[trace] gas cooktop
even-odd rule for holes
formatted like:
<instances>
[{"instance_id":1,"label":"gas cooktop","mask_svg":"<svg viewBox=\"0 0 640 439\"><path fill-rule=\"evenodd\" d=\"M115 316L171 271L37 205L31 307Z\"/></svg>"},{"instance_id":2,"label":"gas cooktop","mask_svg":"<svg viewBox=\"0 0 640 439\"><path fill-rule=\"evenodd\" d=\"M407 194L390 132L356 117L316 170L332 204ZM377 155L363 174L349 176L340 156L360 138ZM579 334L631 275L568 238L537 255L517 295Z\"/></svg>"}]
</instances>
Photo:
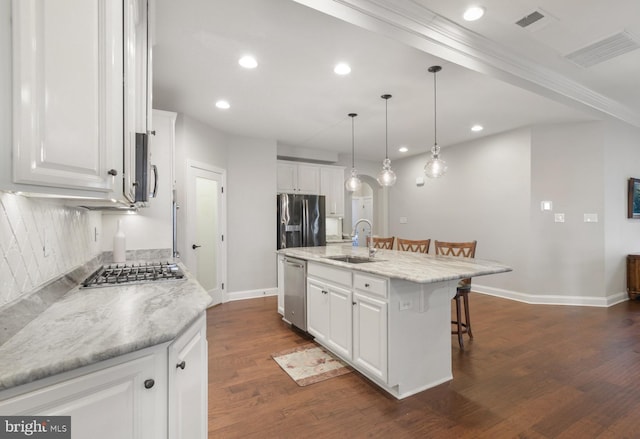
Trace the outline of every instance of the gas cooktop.
<instances>
[{"instance_id":1,"label":"gas cooktop","mask_svg":"<svg viewBox=\"0 0 640 439\"><path fill-rule=\"evenodd\" d=\"M104 265L87 278L81 285L84 288L115 286L117 285L145 283L166 280L176 280L184 278L184 274L176 264L171 262L161 262L156 261L152 262L130 263Z\"/></svg>"}]
</instances>

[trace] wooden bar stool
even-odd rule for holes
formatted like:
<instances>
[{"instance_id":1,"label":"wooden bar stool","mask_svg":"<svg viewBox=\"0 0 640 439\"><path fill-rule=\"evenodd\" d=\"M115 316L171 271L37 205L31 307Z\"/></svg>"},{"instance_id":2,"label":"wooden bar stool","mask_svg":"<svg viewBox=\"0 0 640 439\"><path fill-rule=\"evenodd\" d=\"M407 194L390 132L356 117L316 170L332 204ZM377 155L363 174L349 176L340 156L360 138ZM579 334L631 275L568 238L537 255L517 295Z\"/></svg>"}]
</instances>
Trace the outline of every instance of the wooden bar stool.
<instances>
[{"instance_id":1,"label":"wooden bar stool","mask_svg":"<svg viewBox=\"0 0 640 439\"><path fill-rule=\"evenodd\" d=\"M398 238L397 242L398 244L398 250L422 253L428 253L430 245L430 239L424 240L413 240Z\"/></svg>"},{"instance_id":2,"label":"wooden bar stool","mask_svg":"<svg viewBox=\"0 0 640 439\"><path fill-rule=\"evenodd\" d=\"M393 235L392 237L386 238L377 237L373 237L373 246L374 248L383 249L393 249L395 238ZM369 245L369 236L367 236L366 241L367 248Z\"/></svg>"},{"instance_id":3,"label":"wooden bar stool","mask_svg":"<svg viewBox=\"0 0 640 439\"><path fill-rule=\"evenodd\" d=\"M457 334L460 348L464 350L463 338L463 334L467 333L472 340L473 336L471 328L469 305L468 295L471 290L471 278L466 278L459 281L454 298L456 305L456 321L452 320L451 323L456 326L456 330L452 330L452 334ZM436 255L475 258L475 252L477 241L465 242L445 242L435 240ZM462 321L461 310L461 300L464 307L464 322Z\"/></svg>"}]
</instances>

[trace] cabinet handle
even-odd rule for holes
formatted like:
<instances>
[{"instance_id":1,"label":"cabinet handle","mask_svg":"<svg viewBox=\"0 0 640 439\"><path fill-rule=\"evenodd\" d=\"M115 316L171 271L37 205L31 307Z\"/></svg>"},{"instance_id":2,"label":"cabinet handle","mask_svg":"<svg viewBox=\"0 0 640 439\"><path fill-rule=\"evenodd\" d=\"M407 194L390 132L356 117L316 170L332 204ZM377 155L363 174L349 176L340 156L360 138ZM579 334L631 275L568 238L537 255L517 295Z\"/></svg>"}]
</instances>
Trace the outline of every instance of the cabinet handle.
<instances>
[{"instance_id":1,"label":"cabinet handle","mask_svg":"<svg viewBox=\"0 0 640 439\"><path fill-rule=\"evenodd\" d=\"M369 289L370 285L369 283L365 283L364 285L367 289L368 287Z\"/></svg>"},{"instance_id":2,"label":"cabinet handle","mask_svg":"<svg viewBox=\"0 0 640 439\"><path fill-rule=\"evenodd\" d=\"M357 305L357 302L353 301L355 302L352 302L352 305L355 305L353 306Z\"/></svg>"},{"instance_id":3,"label":"cabinet handle","mask_svg":"<svg viewBox=\"0 0 640 439\"><path fill-rule=\"evenodd\" d=\"M184 370L186 366L186 362L184 360L182 361L176 365L176 368L180 368L180 369Z\"/></svg>"},{"instance_id":4,"label":"cabinet handle","mask_svg":"<svg viewBox=\"0 0 640 439\"><path fill-rule=\"evenodd\" d=\"M156 135L156 131L154 130L149 130L148 129L147 134L155 136Z\"/></svg>"},{"instance_id":5,"label":"cabinet handle","mask_svg":"<svg viewBox=\"0 0 640 439\"><path fill-rule=\"evenodd\" d=\"M328 294L328 292L324 290L320 291L323 293L321 294Z\"/></svg>"},{"instance_id":6,"label":"cabinet handle","mask_svg":"<svg viewBox=\"0 0 640 439\"><path fill-rule=\"evenodd\" d=\"M116 169L110 169L107 173L112 176L117 176L118 173Z\"/></svg>"},{"instance_id":7,"label":"cabinet handle","mask_svg":"<svg viewBox=\"0 0 640 439\"><path fill-rule=\"evenodd\" d=\"M155 382L153 379L148 379L144 381L144 385L145 389L150 389L154 386Z\"/></svg>"}]
</instances>

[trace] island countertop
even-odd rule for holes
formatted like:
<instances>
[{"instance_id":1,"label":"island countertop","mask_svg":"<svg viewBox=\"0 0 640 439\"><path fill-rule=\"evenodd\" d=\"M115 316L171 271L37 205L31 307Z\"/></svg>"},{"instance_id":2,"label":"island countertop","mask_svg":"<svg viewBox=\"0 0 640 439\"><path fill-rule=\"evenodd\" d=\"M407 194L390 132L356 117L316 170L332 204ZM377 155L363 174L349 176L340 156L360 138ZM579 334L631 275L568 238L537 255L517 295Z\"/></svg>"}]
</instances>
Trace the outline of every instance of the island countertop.
<instances>
[{"instance_id":1,"label":"island countertop","mask_svg":"<svg viewBox=\"0 0 640 439\"><path fill-rule=\"evenodd\" d=\"M211 298L180 263L181 268L185 273L185 279L160 281L111 287L85 288L74 287L6 340L0 344L0 391L95 363L173 340L199 316L211 302Z\"/></svg>"},{"instance_id":2,"label":"island countertop","mask_svg":"<svg viewBox=\"0 0 640 439\"><path fill-rule=\"evenodd\" d=\"M329 259L330 256L349 255L364 257L368 257L368 250L364 247L353 247L349 245L334 245L323 247L302 247L277 250L279 254L304 260L318 262L348 269L377 275L393 279L400 279L418 283L429 283L466 278L512 271L511 267L495 261L478 259L442 256L400 251L378 249L373 262L354 264Z\"/></svg>"}]
</instances>

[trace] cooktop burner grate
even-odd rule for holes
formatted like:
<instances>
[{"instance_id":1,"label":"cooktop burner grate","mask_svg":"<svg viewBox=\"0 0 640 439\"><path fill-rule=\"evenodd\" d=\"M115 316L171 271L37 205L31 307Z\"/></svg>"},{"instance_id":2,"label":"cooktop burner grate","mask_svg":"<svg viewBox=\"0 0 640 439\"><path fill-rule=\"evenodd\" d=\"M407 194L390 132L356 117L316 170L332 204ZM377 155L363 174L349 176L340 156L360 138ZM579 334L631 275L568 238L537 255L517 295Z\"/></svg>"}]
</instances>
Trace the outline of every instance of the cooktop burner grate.
<instances>
[{"instance_id":1,"label":"cooktop burner grate","mask_svg":"<svg viewBox=\"0 0 640 439\"><path fill-rule=\"evenodd\" d=\"M83 282L81 286L85 288L109 286L125 284L142 283L164 280L176 280L184 278L184 274L176 264L171 262L141 262L143 263L113 264L105 265L97 270Z\"/></svg>"}]
</instances>

